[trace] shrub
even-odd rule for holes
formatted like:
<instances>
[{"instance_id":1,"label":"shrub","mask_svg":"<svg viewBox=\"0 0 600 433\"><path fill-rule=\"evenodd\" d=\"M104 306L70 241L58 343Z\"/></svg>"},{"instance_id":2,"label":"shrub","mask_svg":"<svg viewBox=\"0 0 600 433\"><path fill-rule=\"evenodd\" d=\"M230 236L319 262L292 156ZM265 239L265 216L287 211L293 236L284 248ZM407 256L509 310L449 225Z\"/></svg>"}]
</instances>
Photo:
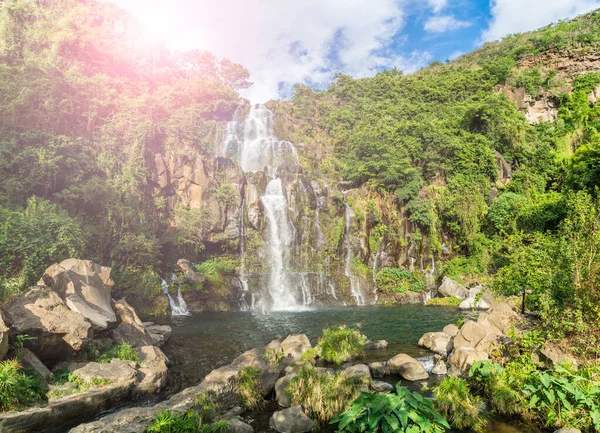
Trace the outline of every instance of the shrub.
<instances>
[{"instance_id":1,"label":"shrub","mask_svg":"<svg viewBox=\"0 0 600 433\"><path fill-rule=\"evenodd\" d=\"M45 391L40 377L26 374L18 360L14 359L0 361L0 412L10 411L25 407L31 406L44 400Z\"/></svg>"},{"instance_id":2,"label":"shrub","mask_svg":"<svg viewBox=\"0 0 600 433\"><path fill-rule=\"evenodd\" d=\"M387 432L422 433L443 433L450 427L442 415L436 410L431 402L416 392L411 392L407 388L397 385L396 394L388 393L361 393L348 410L331 421L331 423L338 423L338 432L343 433L366 432L375 432L379 431Z\"/></svg>"},{"instance_id":3,"label":"shrub","mask_svg":"<svg viewBox=\"0 0 600 433\"><path fill-rule=\"evenodd\" d=\"M462 378L447 377L433 389L434 401L435 406L446 418L454 428L461 429L470 429L477 433L484 433L487 422L486 418L482 415L483 399L479 396L473 395L469 389L467 382Z\"/></svg>"},{"instance_id":4,"label":"shrub","mask_svg":"<svg viewBox=\"0 0 600 433\"><path fill-rule=\"evenodd\" d=\"M365 385L364 379L356 376L350 376L340 373L334 375L319 371L311 365L302 365L299 370L297 376L292 379L286 390L291 398L292 405L302 405L306 414L320 424L326 423L346 409L348 404L358 396L361 388Z\"/></svg>"},{"instance_id":5,"label":"shrub","mask_svg":"<svg viewBox=\"0 0 600 433\"><path fill-rule=\"evenodd\" d=\"M342 325L330 328L324 330L319 340L317 347L320 358L338 365L351 359L355 358L364 354L364 348L367 340L366 336L359 331Z\"/></svg>"},{"instance_id":6,"label":"shrub","mask_svg":"<svg viewBox=\"0 0 600 433\"><path fill-rule=\"evenodd\" d=\"M267 348L265 351L264 358L270 364L276 366L280 365L284 358L285 358L285 354L282 348L276 349L271 348Z\"/></svg>"},{"instance_id":7,"label":"shrub","mask_svg":"<svg viewBox=\"0 0 600 433\"><path fill-rule=\"evenodd\" d=\"M426 303L426 305L431 306L429 305L444 306L459 306L462 301L458 298L450 296L450 297L439 298L435 298L429 299Z\"/></svg>"},{"instance_id":8,"label":"shrub","mask_svg":"<svg viewBox=\"0 0 600 433\"><path fill-rule=\"evenodd\" d=\"M383 267L377 272L376 279L378 291L385 293L406 293L407 291L420 292L424 289L424 284L416 273L401 268Z\"/></svg>"},{"instance_id":9,"label":"shrub","mask_svg":"<svg viewBox=\"0 0 600 433\"><path fill-rule=\"evenodd\" d=\"M225 421L220 421L213 423L204 423L202 417L194 411L189 411L182 414L173 414L171 411L165 410L157 414L146 431L148 433L225 433L228 429L229 423Z\"/></svg>"},{"instance_id":10,"label":"shrub","mask_svg":"<svg viewBox=\"0 0 600 433\"><path fill-rule=\"evenodd\" d=\"M241 369L236 377L232 378L232 383L235 394L239 397L243 406L249 409L256 410L264 406L265 402L261 394L261 389L260 380L263 372L257 367L248 366Z\"/></svg>"},{"instance_id":11,"label":"shrub","mask_svg":"<svg viewBox=\"0 0 600 433\"><path fill-rule=\"evenodd\" d=\"M110 384L110 380L108 379L92 378L89 382L83 379L70 373L67 369L60 369L62 370L55 371L50 381L50 385L63 385L66 383L71 383L75 385L67 390L56 389L51 390L48 396L57 397L83 392L94 386L102 386Z\"/></svg>"},{"instance_id":12,"label":"shrub","mask_svg":"<svg viewBox=\"0 0 600 433\"><path fill-rule=\"evenodd\" d=\"M108 349L98 358L97 362L102 363L109 363L113 359L118 359L132 361L139 363L140 361L139 355L135 347L133 347L130 343L124 342L120 342L122 343L115 344Z\"/></svg>"}]
</instances>

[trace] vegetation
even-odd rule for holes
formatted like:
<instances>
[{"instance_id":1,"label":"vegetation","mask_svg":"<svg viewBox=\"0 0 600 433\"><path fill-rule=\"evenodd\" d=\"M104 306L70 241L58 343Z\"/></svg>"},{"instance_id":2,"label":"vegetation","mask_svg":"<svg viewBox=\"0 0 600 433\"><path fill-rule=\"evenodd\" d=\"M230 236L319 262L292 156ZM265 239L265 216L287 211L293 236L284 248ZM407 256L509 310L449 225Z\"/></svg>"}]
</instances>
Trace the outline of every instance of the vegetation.
<instances>
[{"instance_id":1,"label":"vegetation","mask_svg":"<svg viewBox=\"0 0 600 433\"><path fill-rule=\"evenodd\" d=\"M136 363L140 362L139 354L136 348L129 343L125 342L115 343L109 348L98 358L97 362L102 363L107 363L114 359L118 359L132 361Z\"/></svg>"},{"instance_id":2,"label":"vegetation","mask_svg":"<svg viewBox=\"0 0 600 433\"><path fill-rule=\"evenodd\" d=\"M366 336L356 329L348 328L344 325L324 329L322 334L316 347L318 351L320 358L338 365L342 363L360 356L364 354L364 349L367 340Z\"/></svg>"},{"instance_id":3,"label":"vegetation","mask_svg":"<svg viewBox=\"0 0 600 433\"><path fill-rule=\"evenodd\" d=\"M431 402L416 392L412 392L397 384L395 393L363 393L353 402L348 410L330 422L338 424L337 428L339 432L355 433L368 431L372 432L441 433L450 427L442 415L436 410Z\"/></svg>"},{"instance_id":4,"label":"vegetation","mask_svg":"<svg viewBox=\"0 0 600 433\"><path fill-rule=\"evenodd\" d=\"M236 377L232 378L232 383L234 392L238 397L245 408L254 410L259 409L266 403L261 393L261 385L260 381L262 376L262 371L256 367L248 366L241 369Z\"/></svg>"},{"instance_id":5,"label":"vegetation","mask_svg":"<svg viewBox=\"0 0 600 433\"><path fill-rule=\"evenodd\" d=\"M424 283L421 276L415 272L411 272L401 268L383 267L377 273L376 278L376 282L378 290L384 293L406 293L407 291L418 292L422 292L424 288Z\"/></svg>"},{"instance_id":6,"label":"vegetation","mask_svg":"<svg viewBox=\"0 0 600 433\"><path fill-rule=\"evenodd\" d=\"M28 374L16 359L7 359L0 362L0 412L14 411L20 409L45 401L45 390L41 377Z\"/></svg>"},{"instance_id":7,"label":"vegetation","mask_svg":"<svg viewBox=\"0 0 600 433\"><path fill-rule=\"evenodd\" d=\"M479 396L472 394L467 383L464 379L448 376L438 385L433 389L434 401L434 405L448 421L452 427L462 430L469 429L477 433L485 432L487 421L483 412L483 399Z\"/></svg>"},{"instance_id":8,"label":"vegetation","mask_svg":"<svg viewBox=\"0 0 600 433\"><path fill-rule=\"evenodd\" d=\"M429 299L426 303L426 305L447 306L459 306L462 301L458 298L450 296L449 297L445 297L441 298L438 297Z\"/></svg>"},{"instance_id":9,"label":"vegetation","mask_svg":"<svg viewBox=\"0 0 600 433\"><path fill-rule=\"evenodd\" d=\"M324 425L347 408L348 404L358 396L361 388L365 386L364 378L356 376L349 376L342 373L332 374L318 370L311 365L304 365L299 368L297 376L292 379L285 391L290 395L292 405L302 405L306 414L318 424Z\"/></svg>"},{"instance_id":10,"label":"vegetation","mask_svg":"<svg viewBox=\"0 0 600 433\"><path fill-rule=\"evenodd\" d=\"M204 423L202 416L192 410L182 414L175 414L165 409L157 414L146 431L148 433L224 433L228 431L229 423L225 421L219 421L212 423Z\"/></svg>"},{"instance_id":11,"label":"vegetation","mask_svg":"<svg viewBox=\"0 0 600 433\"><path fill-rule=\"evenodd\" d=\"M49 383L50 385L59 386L69 383L73 385L66 390L63 390L59 388L51 389L48 393L48 397L60 397L76 393L83 392L94 386L102 386L110 384L110 380L108 379L91 378L91 380L87 381L71 373L65 369L55 371Z\"/></svg>"}]
</instances>

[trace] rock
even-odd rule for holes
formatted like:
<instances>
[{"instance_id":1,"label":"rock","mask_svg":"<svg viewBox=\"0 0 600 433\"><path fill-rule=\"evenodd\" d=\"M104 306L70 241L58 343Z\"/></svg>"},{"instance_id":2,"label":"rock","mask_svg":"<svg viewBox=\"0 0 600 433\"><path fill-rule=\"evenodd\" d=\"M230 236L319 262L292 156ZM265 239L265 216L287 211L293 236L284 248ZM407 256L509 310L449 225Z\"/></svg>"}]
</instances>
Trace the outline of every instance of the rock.
<instances>
[{"instance_id":1,"label":"rock","mask_svg":"<svg viewBox=\"0 0 600 433\"><path fill-rule=\"evenodd\" d=\"M275 386L276 399L279 405L283 407L289 407L291 404L291 397L286 390L287 387L290 383L293 378L296 377L296 374L288 374L283 377L279 378L276 383Z\"/></svg>"},{"instance_id":2,"label":"rock","mask_svg":"<svg viewBox=\"0 0 600 433\"><path fill-rule=\"evenodd\" d=\"M379 392L392 392L395 390L394 386L386 382L382 381L374 381L371 383L371 387L374 391Z\"/></svg>"},{"instance_id":3,"label":"rock","mask_svg":"<svg viewBox=\"0 0 600 433\"><path fill-rule=\"evenodd\" d=\"M270 419L269 426L273 429L281 433L304 433L310 431L315 425L314 421L304 414L300 405L298 405L293 407L275 412Z\"/></svg>"},{"instance_id":4,"label":"rock","mask_svg":"<svg viewBox=\"0 0 600 433\"><path fill-rule=\"evenodd\" d=\"M574 428L562 428L555 431L553 432L556 433L582 433L580 429Z\"/></svg>"},{"instance_id":5,"label":"rock","mask_svg":"<svg viewBox=\"0 0 600 433\"><path fill-rule=\"evenodd\" d=\"M69 309L58 295L46 287L37 286L29 289L23 294L7 304L8 317L12 325L13 330L18 334L25 334L35 338L26 342L25 346L32 350L43 361L57 361L65 359L71 356L77 351L81 350L85 344L89 342L93 335L92 326L82 315Z\"/></svg>"},{"instance_id":6,"label":"rock","mask_svg":"<svg viewBox=\"0 0 600 433\"><path fill-rule=\"evenodd\" d=\"M469 295L469 291L463 286L459 283L453 280L446 276L442 279L442 285L438 288L439 293L441 293L447 297L455 297L463 300Z\"/></svg>"},{"instance_id":7,"label":"rock","mask_svg":"<svg viewBox=\"0 0 600 433\"><path fill-rule=\"evenodd\" d=\"M468 298L474 298L483 291L484 287L484 286L479 285L468 289L469 293Z\"/></svg>"},{"instance_id":8,"label":"rock","mask_svg":"<svg viewBox=\"0 0 600 433\"><path fill-rule=\"evenodd\" d=\"M98 265L89 260L67 259L60 263L51 265L44 273L38 284L47 286L60 295L69 309L80 314L93 324L94 329L103 330L116 322L116 316L111 304L111 291L113 283L110 278L111 268Z\"/></svg>"},{"instance_id":9,"label":"rock","mask_svg":"<svg viewBox=\"0 0 600 433\"><path fill-rule=\"evenodd\" d=\"M465 346L476 347L488 334L497 335L501 335L502 333L492 325L488 324L483 324L468 319L461 328L458 335L454 339L454 347Z\"/></svg>"},{"instance_id":10,"label":"rock","mask_svg":"<svg viewBox=\"0 0 600 433\"><path fill-rule=\"evenodd\" d=\"M166 382L168 370L168 359L164 353L158 348L154 346L144 346L138 349L140 360L140 366L138 370L138 389L145 392L153 392L162 388Z\"/></svg>"},{"instance_id":11,"label":"rock","mask_svg":"<svg viewBox=\"0 0 600 433\"><path fill-rule=\"evenodd\" d=\"M281 340L277 339L275 339L265 346L265 350L273 350L277 351L277 350L281 349Z\"/></svg>"},{"instance_id":12,"label":"rock","mask_svg":"<svg viewBox=\"0 0 600 433\"><path fill-rule=\"evenodd\" d=\"M481 299L477 300L473 297L468 297L459 304L459 309L464 310L472 310L476 309L481 310L487 310L491 307L485 300Z\"/></svg>"},{"instance_id":13,"label":"rock","mask_svg":"<svg viewBox=\"0 0 600 433\"><path fill-rule=\"evenodd\" d=\"M577 368L578 364L577 361L571 356L559 349L554 347L547 347L539 351L540 360L544 362L548 368L551 368L566 362L570 363Z\"/></svg>"},{"instance_id":14,"label":"rock","mask_svg":"<svg viewBox=\"0 0 600 433\"><path fill-rule=\"evenodd\" d=\"M434 359L434 366L432 370L431 369L432 374L441 375L446 375L447 373L447 368L446 364L441 356L437 355L436 355Z\"/></svg>"},{"instance_id":15,"label":"rock","mask_svg":"<svg viewBox=\"0 0 600 433\"><path fill-rule=\"evenodd\" d=\"M365 383L370 383L372 379L371 376L370 370L368 366L364 364L357 364L343 370L344 374L350 377L359 377L364 380Z\"/></svg>"},{"instance_id":16,"label":"rock","mask_svg":"<svg viewBox=\"0 0 600 433\"><path fill-rule=\"evenodd\" d=\"M112 331L113 340L118 343L123 342L129 343L135 347L140 347L152 345L155 340L152 337L137 315L134 309L124 300L120 300L114 303L121 323L120 323L118 327Z\"/></svg>"},{"instance_id":17,"label":"rock","mask_svg":"<svg viewBox=\"0 0 600 433\"><path fill-rule=\"evenodd\" d=\"M227 430L228 433L254 433L254 428L237 417L228 419L229 423Z\"/></svg>"},{"instance_id":18,"label":"rock","mask_svg":"<svg viewBox=\"0 0 600 433\"><path fill-rule=\"evenodd\" d=\"M113 359L108 363L99 363L95 362L85 363L70 363L68 369L71 374L91 383L93 379L105 379L113 383L127 383L135 380L136 376L135 362L118 359Z\"/></svg>"},{"instance_id":19,"label":"rock","mask_svg":"<svg viewBox=\"0 0 600 433\"><path fill-rule=\"evenodd\" d=\"M310 342L308 338L305 334L301 334L297 335L290 335L281 343L281 347L284 351L287 358L296 359L300 359L303 353L308 350L312 347Z\"/></svg>"},{"instance_id":20,"label":"rock","mask_svg":"<svg viewBox=\"0 0 600 433\"><path fill-rule=\"evenodd\" d=\"M167 325L152 325L146 326L148 325L143 324L147 331L150 335L153 340L156 344L163 343L168 341L172 333L172 328Z\"/></svg>"},{"instance_id":21,"label":"rock","mask_svg":"<svg viewBox=\"0 0 600 433\"><path fill-rule=\"evenodd\" d=\"M5 325L4 318L0 311L0 362L5 357L8 351L9 347L9 328Z\"/></svg>"},{"instance_id":22,"label":"rock","mask_svg":"<svg viewBox=\"0 0 600 433\"><path fill-rule=\"evenodd\" d=\"M518 315L506 302L497 302L490 309L487 314L485 313L479 315L478 323L486 324L488 323L498 329L501 333L506 334L514 323L518 320Z\"/></svg>"},{"instance_id":23,"label":"rock","mask_svg":"<svg viewBox=\"0 0 600 433\"><path fill-rule=\"evenodd\" d=\"M405 379L411 381L423 380L428 378L428 375L421 363L415 359L405 354L398 354L387 362L387 371L391 374L399 375Z\"/></svg>"},{"instance_id":24,"label":"rock","mask_svg":"<svg viewBox=\"0 0 600 433\"><path fill-rule=\"evenodd\" d=\"M316 366L316 371L322 374L333 376L335 375L335 371L333 368L317 367Z\"/></svg>"},{"instance_id":25,"label":"rock","mask_svg":"<svg viewBox=\"0 0 600 433\"><path fill-rule=\"evenodd\" d=\"M423 335L418 343L419 346L427 348L434 352L445 356L452 350L453 346L453 339L454 338L443 332L431 332Z\"/></svg>"},{"instance_id":26,"label":"rock","mask_svg":"<svg viewBox=\"0 0 600 433\"><path fill-rule=\"evenodd\" d=\"M341 367L342 370L352 367L355 364L352 362L346 362L342 364Z\"/></svg>"},{"instance_id":27,"label":"rock","mask_svg":"<svg viewBox=\"0 0 600 433\"><path fill-rule=\"evenodd\" d=\"M386 372L386 367L384 363L382 362L373 362L368 364L368 366L371 372L372 377L378 378L382 378L385 376Z\"/></svg>"},{"instance_id":28,"label":"rock","mask_svg":"<svg viewBox=\"0 0 600 433\"><path fill-rule=\"evenodd\" d=\"M377 350L384 349L388 347L388 342L385 340L378 340L376 341L368 341L365 346L365 350Z\"/></svg>"},{"instance_id":29,"label":"rock","mask_svg":"<svg viewBox=\"0 0 600 433\"><path fill-rule=\"evenodd\" d=\"M194 284L202 284L205 280L205 276L196 271L188 260L182 259L177 260L177 264L183 273L185 279Z\"/></svg>"},{"instance_id":30,"label":"rock","mask_svg":"<svg viewBox=\"0 0 600 433\"><path fill-rule=\"evenodd\" d=\"M45 379L47 379L52 376L51 372L40 360L33 352L26 348L21 348L20 353L21 361L24 366L28 366L37 372L41 376Z\"/></svg>"},{"instance_id":31,"label":"rock","mask_svg":"<svg viewBox=\"0 0 600 433\"><path fill-rule=\"evenodd\" d=\"M459 329L456 325L452 324L448 324L450 325L446 325L443 329L443 332L451 337L455 337L459 333Z\"/></svg>"},{"instance_id":32,"label":"rock","mask_svg":"<svg viewBox=\"0 0 600 433\"><path fill-rule=\"evenodd\" d=\"M488 354L484 352L481 352L470 346L460 346L454 348L448 359L449 367L449 373L454 376L459 376L468 373L472 364L476 361L483 361L489 359Z\"/></svg>"}]
</instances>

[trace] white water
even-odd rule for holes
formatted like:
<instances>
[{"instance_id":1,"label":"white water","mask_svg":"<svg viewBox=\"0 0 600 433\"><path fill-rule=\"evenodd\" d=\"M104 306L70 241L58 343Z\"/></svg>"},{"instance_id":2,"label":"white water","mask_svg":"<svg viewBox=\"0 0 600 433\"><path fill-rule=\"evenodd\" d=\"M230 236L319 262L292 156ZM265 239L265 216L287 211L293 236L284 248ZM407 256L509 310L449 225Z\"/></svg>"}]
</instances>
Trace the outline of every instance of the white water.
<instances>
[{"instance_id":1,"label":"white water","mask_svg":"<svg viewBox=\"0 0 600 433\"><path fill-rule=\"evenodd\" d=\"M177 303L173 298L169 292L169 284L163 278L161 281L161 286L163 291L167 296L168 298L172 316L190 316L191 314L188 309L188 307L182 295L180 288L178 288L177 299Z\"/></svg>"},{"instance_id":2,"label":"white water","mask_svg":"<svg viewBox=\"0 0 600 433\"><path fill-rule=\"evenodd\" d=\"M345 270L345 275L350 279L351 294L355 299L356 305L360 306L365 305L365 300L362 294L360 277L352 274L352 269L353 252L351 234L351 225L355 218L355 214L351 207L346 203L345 216L344 220L345 222L345 229L344 246L346 251Z\"/></svg>"}]
</instances>

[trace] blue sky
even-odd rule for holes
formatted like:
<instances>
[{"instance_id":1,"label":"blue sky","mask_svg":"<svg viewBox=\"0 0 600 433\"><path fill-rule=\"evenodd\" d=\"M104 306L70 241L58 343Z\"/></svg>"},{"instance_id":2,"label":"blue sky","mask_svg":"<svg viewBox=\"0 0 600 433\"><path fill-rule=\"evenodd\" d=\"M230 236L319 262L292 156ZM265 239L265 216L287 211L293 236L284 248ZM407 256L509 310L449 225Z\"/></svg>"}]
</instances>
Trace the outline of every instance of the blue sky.
<instances>
[{"instance_id":1,"label":"blue sky","mask_svg":"<svg viewBox=\"0 0 600 433\"><path fill-rule=\"evenodd\" d=\"M509 34L532 30L562 19L567 19L600 7L600 0L169 0L112 0L138 17L149 41L163 41L175 49L203 49L241 64L249 69L254 85L243 95L256 102L286 96L294 83L302 82L321 87L327 86L338 71L357 77L371 76L380 70L395 67L411 73L435 60L445 61L471 51L487 41L497 40Z\"/></svg>"}]
</instances>

